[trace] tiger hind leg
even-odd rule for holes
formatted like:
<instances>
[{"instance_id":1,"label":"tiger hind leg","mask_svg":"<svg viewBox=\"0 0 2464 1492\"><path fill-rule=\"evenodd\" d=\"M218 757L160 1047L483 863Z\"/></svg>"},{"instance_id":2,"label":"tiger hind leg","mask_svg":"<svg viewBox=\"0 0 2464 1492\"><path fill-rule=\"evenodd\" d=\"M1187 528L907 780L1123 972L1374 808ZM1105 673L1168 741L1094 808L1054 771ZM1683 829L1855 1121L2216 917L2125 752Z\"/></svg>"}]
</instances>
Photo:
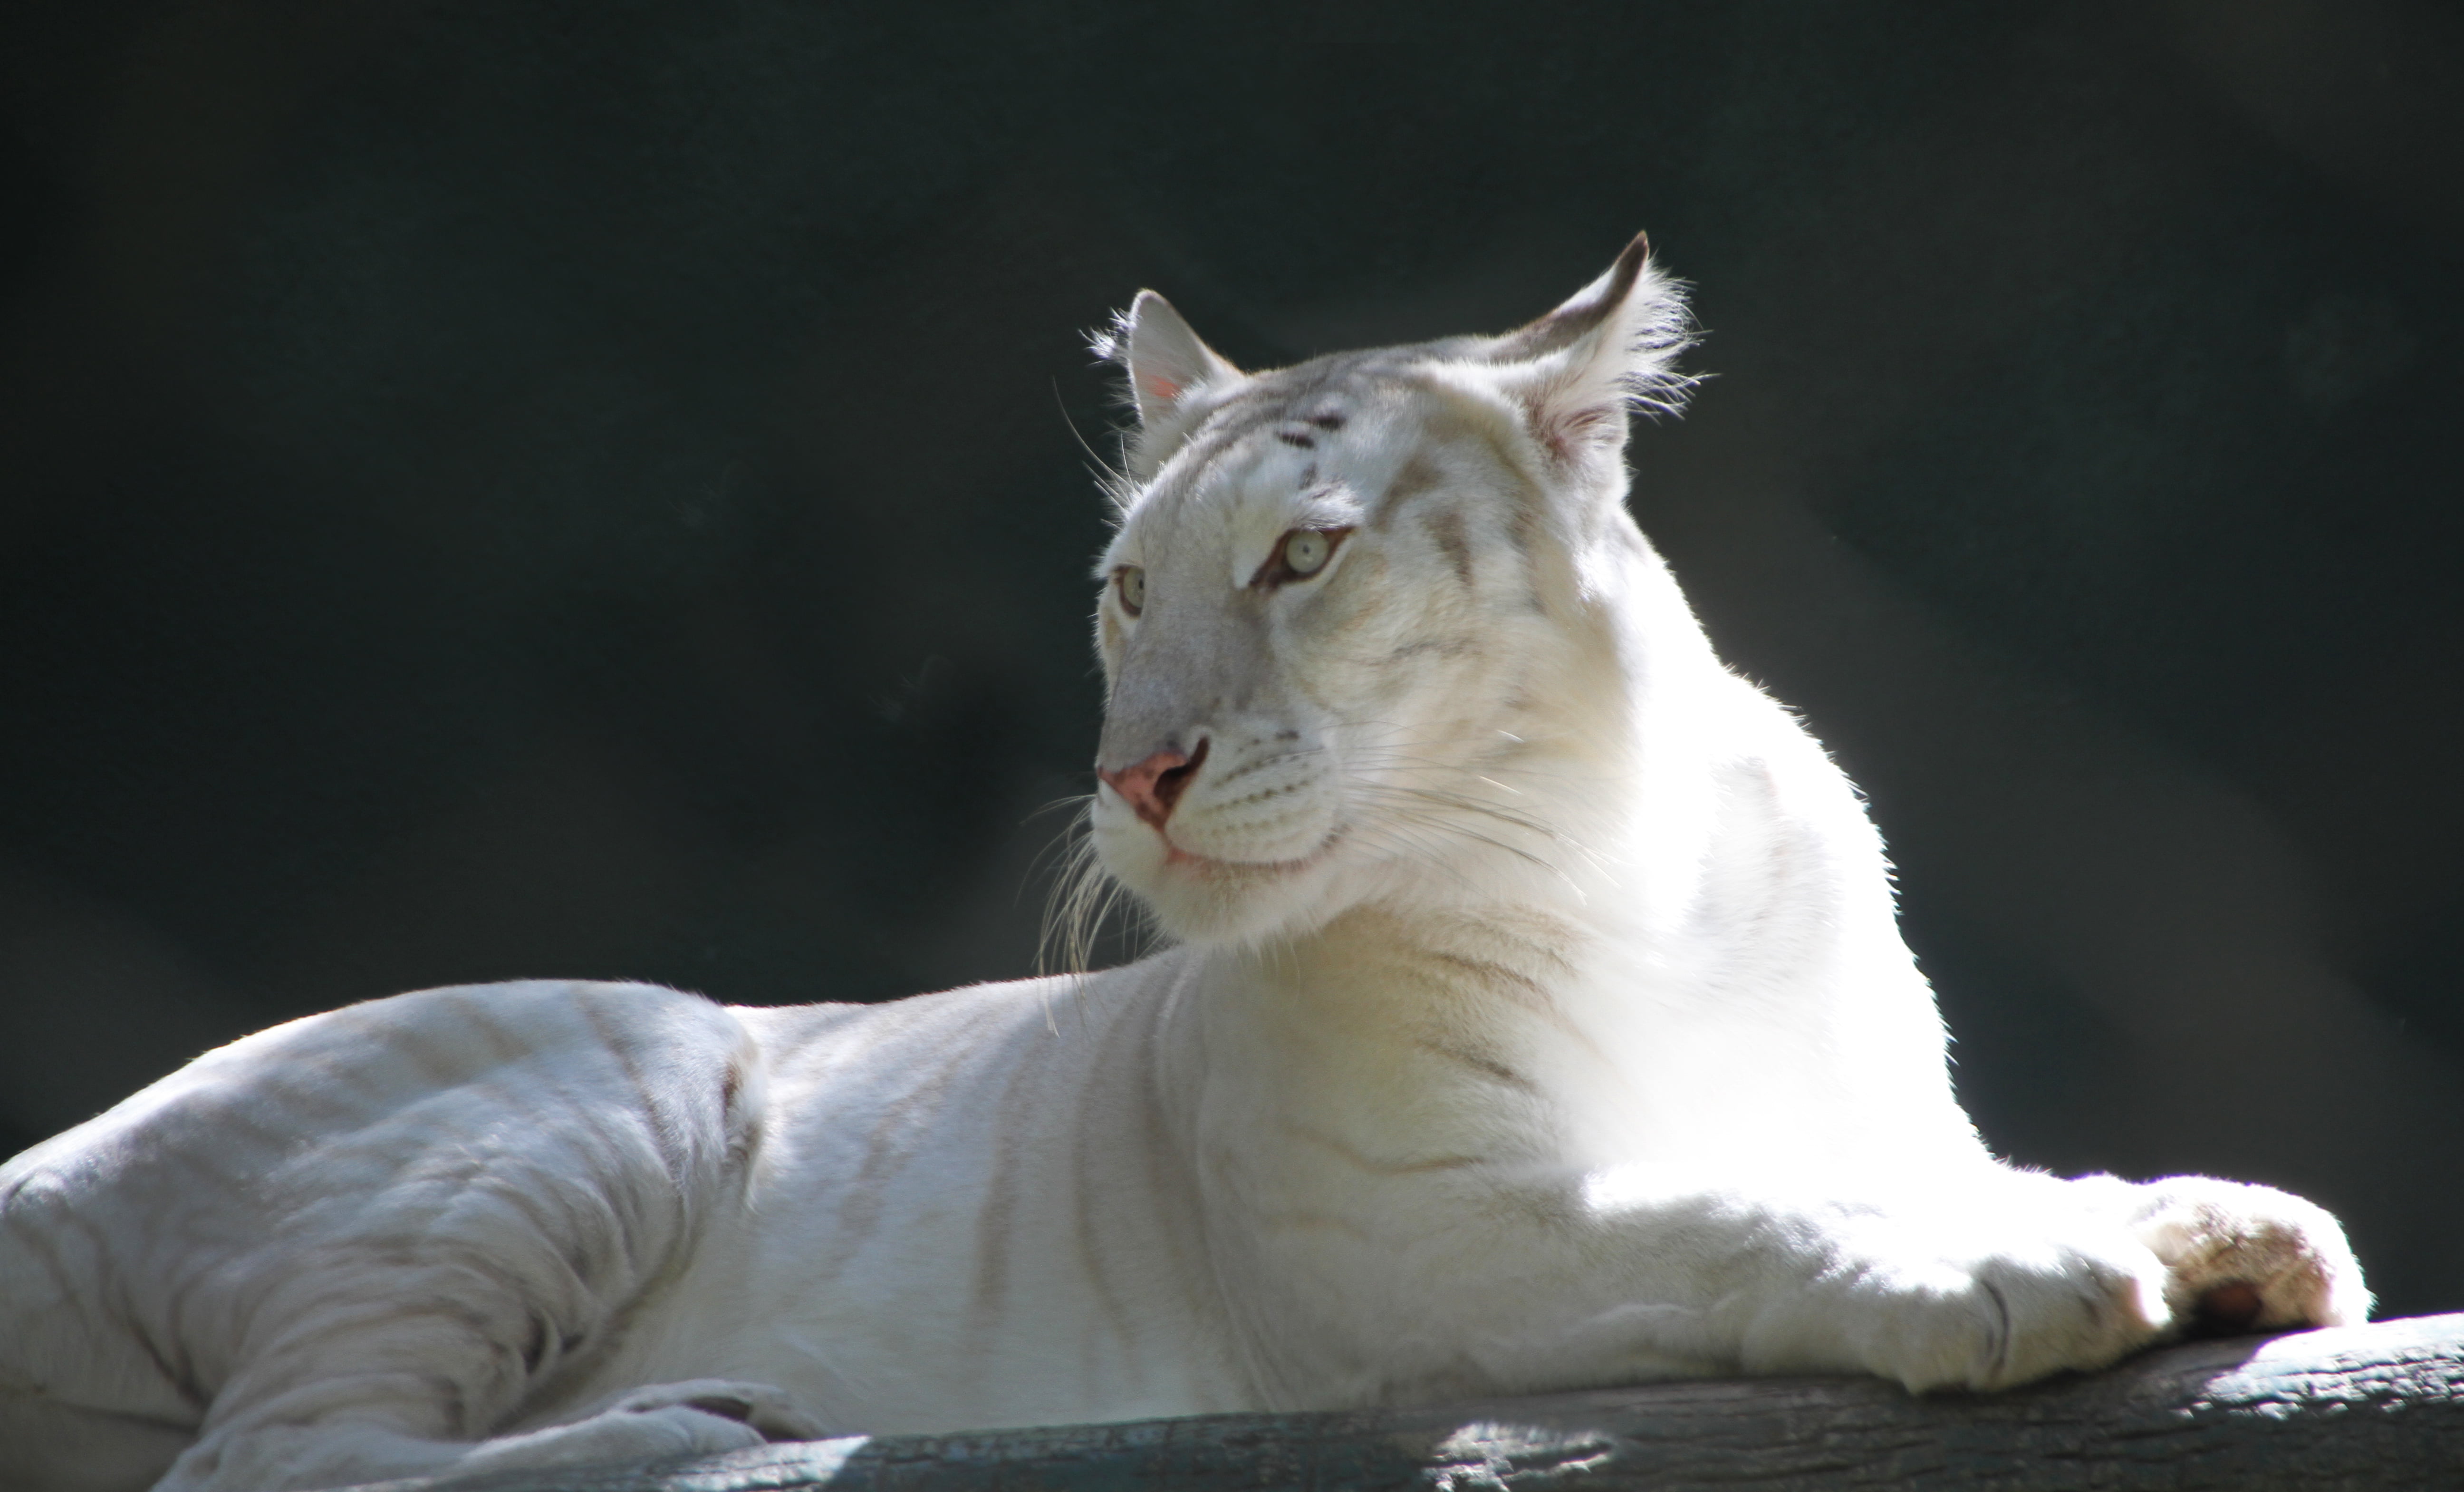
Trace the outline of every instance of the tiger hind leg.
<instances>
[{"instance_id":1,"label":"tiger hind leg","mask_svg":"<svg viewBox=\"0 0 2464 1492\"><path fill-rule=\"evenodd\" d=\"M181 1457L154 1492L284 1492L382 1479L456 1475L661 1459L753 1447L774 1440L818 1438L823 1428L770 1386L704 1378L629 1391L598 1412L573 1421L475 1442L429 1438L379 1423L329 1417L311 1424L237 1424L209 1436Z\"/></svg>"},{"instance_id":2,"label":"tiger hind leg","mask_svg":"<svg viewBox=\"0 0 2464 1492\"><path fill-rule=\"evenodd\" d=\"M731 1448L806 1428L768 1387L693 1384L623 1397L570 1422L553 1409L625 1348L627 1329L679 1280L710 1226L736 1211L761 1136L762 1056L749 1033L719 1006L668 990L542 983L427 991L311 1017L222 1049L94 1122L0 1168L0 1398L28 1413L162 1420L113 1472L15 1473L13 1446L0 1442L0 1488L133 1492L156 1481L183 1492L275 1492L499 1464L543 1464ZM693 1374L689 1361L643 1370L650 1379Z\"/></svg>"}]
</instances>

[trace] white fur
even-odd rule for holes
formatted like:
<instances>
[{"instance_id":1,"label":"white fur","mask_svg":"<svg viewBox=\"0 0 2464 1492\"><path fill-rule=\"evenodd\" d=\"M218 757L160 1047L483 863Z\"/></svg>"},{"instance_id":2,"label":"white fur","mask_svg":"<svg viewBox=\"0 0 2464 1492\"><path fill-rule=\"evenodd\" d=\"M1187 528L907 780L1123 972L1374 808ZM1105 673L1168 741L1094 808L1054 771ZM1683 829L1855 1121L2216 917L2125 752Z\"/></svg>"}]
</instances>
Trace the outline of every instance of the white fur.
<instances>
[{"instance_id":1,"label":"white fur","mask_svg":"<svg viewBox=\"0 0 2464 1492\"><path fill-rule=\"evenodd\" d=\"M1949 1093L1933 1001L1898 936L1882 850L1848 783L1780 707L1725 670L1621 504L1627 402L1674 403L1683 309L1638 244L1609 274L1531 327L1248 375L1206 348L1159 297L1143 296L1116 336L1140 415L1126 511L1100 572L1145 571L1140 615L1108 584L1097 625L1111 690L1099 766L1115 773L1161 751L1207 753L1160 833L1108 787L1090 811L1099 854L1178 943L1139 964L1080 978L971 988L884 1006L733 1011L649 987L524 984L410 994L290 1024L224 1048L0 1172L0 1488L272 1489L723 1448L771 1437L1385 1403L1741 1370L1876 1372L1914 1388L2000 1388L2065 1368L2097 1368L2174 1330L2211 1285L2249 1280L2267 1325L2359 1321L2368 1299L2334 1219L2282 1192L2202 1179L2065 1181L2004 1169L1985 1154ZM1323 570L1278 585L1252 584L1290 528L1348 530Z\"/></svg>"}]
</instances>

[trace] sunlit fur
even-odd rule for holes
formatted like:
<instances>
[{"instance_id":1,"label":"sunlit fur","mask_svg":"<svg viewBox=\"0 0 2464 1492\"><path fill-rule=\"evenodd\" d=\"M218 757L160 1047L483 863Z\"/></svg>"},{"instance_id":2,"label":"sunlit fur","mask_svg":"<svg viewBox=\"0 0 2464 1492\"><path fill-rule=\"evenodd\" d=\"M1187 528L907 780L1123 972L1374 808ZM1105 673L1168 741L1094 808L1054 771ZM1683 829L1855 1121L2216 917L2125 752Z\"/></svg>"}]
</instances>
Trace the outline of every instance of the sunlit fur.
<instances>
[{"instance_id":1,"label":"sunlit fur","mask_svg":"<svg viewBox=\"0 0 2464 1492\"><path fill-rule=\"evenodd\" d=\"M1638 244L1604 277L1524 329L1242 373L1147 294L1108 338L1137 409L1095 626L1110 686L1099 769L1203 755L1167 816L1099 789L1082 850L1107 873L1065 878L1062 958L1084 958L1115 887L1135 894L1170 946L1130 966L862 1006L736 1009L645 986L528 983L408 994L292 1023L225 1048L0 1170L0 1487L247 1492L722 1449L780 1436L1367 1405L1736 1371L1868 1371L1914 1388L1994 1389L2114 1359L2173 1331L2211 1285L2247 1280L2262 1325L2358 1321L2369 1303L2336 1221L2298 1197L2206 1178L2057 1180L1988 1157L1951 1096L1933 1000L1898 935L1882 849L1851 787L1786 711L1724 668L1623 505L1628 409L1678 403L1683 306ZM1322 570L1272 585L1265 558L1293 527L1343 534ZM1108 577L1140 566L1146 602L1132 617Z\"/></svg>"}]
</instances>

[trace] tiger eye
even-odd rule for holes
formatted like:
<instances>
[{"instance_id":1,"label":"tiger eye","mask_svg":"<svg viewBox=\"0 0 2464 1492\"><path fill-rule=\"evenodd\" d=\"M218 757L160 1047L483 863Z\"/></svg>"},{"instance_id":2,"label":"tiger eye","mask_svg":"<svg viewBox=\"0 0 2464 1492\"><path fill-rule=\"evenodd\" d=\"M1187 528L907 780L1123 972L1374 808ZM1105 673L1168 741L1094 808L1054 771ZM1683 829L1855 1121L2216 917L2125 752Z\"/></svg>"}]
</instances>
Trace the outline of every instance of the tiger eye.
<instances>
[{"instance_id":1,"label":"tiger eye","mask_svg":"<svg viewBox=\"0 0 2464 1492\"><path fill-rule=\"evenodd\" d=\"M1132 615L1137 615L1142 612L1145 596L1145 580L1143 568L1135 566L1124 566L1116 573L1119 599L1124 610Z\"/></svg>"},{"instance_id":2,"label":"tiger eye","mask_svg":"<svg viewBox=\"0 0 2464 1492\"><path fill-rule=\"evenodd\" d=\"M1331 555L1332 546L1328 535L1320 530L1295 530L1286 538L1283 548L1283 558L1287 568L1295 575L1308 576L1322 568Z\"/></svg>"}]
</instances>

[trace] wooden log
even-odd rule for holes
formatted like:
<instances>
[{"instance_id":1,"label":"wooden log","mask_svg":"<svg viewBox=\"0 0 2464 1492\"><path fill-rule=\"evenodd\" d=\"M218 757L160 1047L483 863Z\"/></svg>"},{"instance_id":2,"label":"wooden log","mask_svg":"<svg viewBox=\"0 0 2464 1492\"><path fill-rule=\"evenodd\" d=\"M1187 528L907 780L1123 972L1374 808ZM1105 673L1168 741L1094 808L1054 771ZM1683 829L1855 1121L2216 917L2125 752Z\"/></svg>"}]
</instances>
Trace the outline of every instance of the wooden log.
<instances>
[{"instance_id":1,"label":"wooden log","mask_svg":"<svg viewBox=\"0 0 2464 1492\"><path fill-rule=\"evenodd\" d=\"M1733 1489L1998 1488L2017 1492L2440 1488L2464 1488L2464 1313L2281 1336L2204 1342L2155 1351L2109 1371L1998 1395L1912 1395L1876 1379L1815 1378L1690 1381L1431 1407L1324 1413L1243 1414L1085 1426L837 1439L778 1445L682 1462L385 1484L385 1492L1265 1492L1269 1489L1410 1489L1414 1492Z\"/></svg>"}]
</instances>

